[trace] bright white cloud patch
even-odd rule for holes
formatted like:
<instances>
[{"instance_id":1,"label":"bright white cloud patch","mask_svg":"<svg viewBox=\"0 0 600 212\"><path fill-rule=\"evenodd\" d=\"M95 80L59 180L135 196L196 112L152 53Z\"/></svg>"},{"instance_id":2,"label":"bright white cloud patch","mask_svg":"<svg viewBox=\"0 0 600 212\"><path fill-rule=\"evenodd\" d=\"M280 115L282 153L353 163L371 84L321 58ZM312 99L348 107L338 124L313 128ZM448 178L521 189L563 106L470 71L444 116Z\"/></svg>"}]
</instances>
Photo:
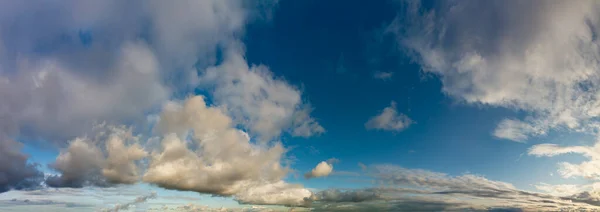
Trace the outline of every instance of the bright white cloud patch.
<instances>
[{"instance_id":1,"label":"bright white cloud patch","mask_svg":"<svg viewBox=\"0 0 600 212\"><path fill-rule=\"evenodd\" d=\"M399 132L405 129L414 123L410 118L403 114L397 112L396 104L393 100L390 106L384 108L382 112L379 114L370 118L365 124L365 128Z\"/></svg>"},{"instance_id":2,"label":"bright white cloud patch","mask_svg":"<svg viewBox=\"0 0 600 212\"><path fill-rule=\"evenodd\" d=\"M333 169L333 165L329 162L325 161L322 161L314 168L309 172L305 174L305 178L310 179L310 178L323 177L327 176L332 173Z\"/></svg>"},{"instance_id":3,"label":"bright white cloud patch","mask_svg":"<svg viewBox=\"0 0 600 212\"><path fill-rule=\"evenodd\" d=\"M430 11L426 10L417 2L407 3L401 17L388 27L388 31L397 33L399 41L403 47L415 52L425 72L433 73L439 76L443 84L443 92L466 103L505 107L530 112L531 116L520 123L511 120L503 121L494 134L499 137L524 142L528 137L545 133L549 129L560 127L572 130L585 130L594 119L600 115L600 95L600 77L599 73L600 43L597 38L600 22L600 2L583 0L572 2L558 1L536 2L510 1L475 1L443 2ZM511 124L530 127L515 127Z\"/></svg>"},{"instance_id":4,"label":"bright white cloud patch","mask_svg":"<svg viewBox=\"0 0 600 212\"><path fill-rule=\"evenodd\" d=\"M588 158L588 161L585 161L579 164L574 164L567 162L563 162L559 163L559 172L564 178L579 177L596 180L600 180L600 142L598 142L593 146L567 146L563 147L553 144L541 144L533 146L529 149L528 154L540 157L542 156L551 157L558 155L571 153L576 154L580 154Z\"/></svg>"}]
</instances>

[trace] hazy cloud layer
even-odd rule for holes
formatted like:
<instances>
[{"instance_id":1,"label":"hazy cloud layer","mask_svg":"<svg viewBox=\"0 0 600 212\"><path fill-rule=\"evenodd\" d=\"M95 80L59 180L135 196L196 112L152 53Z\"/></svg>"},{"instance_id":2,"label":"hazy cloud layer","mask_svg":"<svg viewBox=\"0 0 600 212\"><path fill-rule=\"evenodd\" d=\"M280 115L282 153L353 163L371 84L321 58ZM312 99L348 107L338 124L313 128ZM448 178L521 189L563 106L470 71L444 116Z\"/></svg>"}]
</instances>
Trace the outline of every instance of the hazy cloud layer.
<instances>
[{"instance_id":1,"label":"hazy cloud layer","mask_svg":"<svg viewBox=\"0 0 600 212\"><path fill-rule=\"evenodd\" d=\"M520 190L508 183L490 180L480 176L468 174L459 176L451 176L447 174L418 169L408 169L391 165L376 165L367 167L367 175L371 176L379 186L365 189L342 190L334 189L317 192L312 198L314 211L363 211L367 210L386 211L407 211L422 210L445 211L488 211L499 210L534 211L583 210L596 210L600 209L594 201L594 196L584 192L565 197L560 197Z\"/></svg>"},{"instance_id":2,"label":"hazy cloud layer","mask_svg":"<svg viewBox=\"0 0 600 212\"><path fill-rule=\"evenodd\" d=\"M519 141L524 141L533 136L545 134L549 130L559 127L571 130L589 130L595 118L600 115L598 96L600 88L600 76L597 71L600 57L599 44L597 37L600 21L600 4L596 1L555 2L511 1L445 1L436 3L432 9L427 9L417 1L403 1L401 15L388 27L388 31L396 34L399 42L422 66L424 71L439 76L443 84L443 92L465 103L505 107L530 112L530 117L520 121L509 119L501 122L494 135L501 138Z\"/></svg>"},{"instance_id":3,"label":"hazy cloud layer","mask_svg":"<svg viewBox=\"0 0 600 212\"><path fill-rule=\"evenodd\" d=\"M384 108L381 113L377 115L370 118L365 124L365 129L373 129L399 132L407 128L414 123L409 117L401 113L398 113L396 106L396 102L392 101L390 106Z\"/></svg>"}]
</instances>

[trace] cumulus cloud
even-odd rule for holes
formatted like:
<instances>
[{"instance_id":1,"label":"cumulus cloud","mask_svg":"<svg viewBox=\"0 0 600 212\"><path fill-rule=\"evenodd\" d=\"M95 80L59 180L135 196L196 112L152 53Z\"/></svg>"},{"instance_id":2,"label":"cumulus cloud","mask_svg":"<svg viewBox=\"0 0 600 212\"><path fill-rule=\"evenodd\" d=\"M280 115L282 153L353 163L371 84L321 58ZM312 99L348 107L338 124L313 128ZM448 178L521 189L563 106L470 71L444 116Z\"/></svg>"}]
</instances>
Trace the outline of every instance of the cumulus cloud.
<instances>
[{"instance_id":1,"label":"cumulus cloud","mask_svg":"<svg viewBox=\"0 0 600 212\"><path fill-rule=\"evenodd\" d=\"M20 152L21 150L22 144L8 138L4 137L0 134L0 193L5 192L11 189L26 189L39 187L43 179L43 175L37 168L35 164L31 164L27 162L28 156Z\"/></svg>"},{"instance_id":2,"label":"cumulus cloud","mask_svg":"<svg viewBox=\"0 0 600 212\"><path fill-rule=\"evenodd\" d=\"M509 183L490 180L480 176L468 174L457 176L452 176L442 173L418 169L409 169L391 165L376 165L367 167L367 172L376 182L380 186L372 188L344 190L332 189L317 192L312 196L314 211L363 211L368 210L401 211L427 210L442 211L488 211L499 210L534 211L583 210L599 210L598 206L592 203L593 198L583 192L569 196L561 197L519 190Z\"/></svg>"},{"instance_id":3,"label":"cumulus cloud","mask_svg":"<svg viewBox=\"0 0 600 212\"><path fill-rule=\"evenodd\" d=\"M422 66L424 71L439 76L443 85L443 92L463 102L471 104L496 106L529 112L529 117L519 122L509 119L502 122L494 134L499 137L523 142L530 136L544 134L550 129L584 130L600 114L598 109L598 93L600 82L598 73L599 43L596 37L598 33L600 3L588 0L574 2L549 2L539 3L516 1L476 1L442 2L431 9L426 9L417 1L404 1L402 14L387 28L388 32L395 33L402 48L406 48Z\"/></svg>"},{"instance_id":4,"label":"cumulus cloud","mask_svg":"<svg viewBox=\"0 0 600 212\"><path fill-rule=\"evenodd\" d=\"M161 150L152 153L150 164L143 178L145 182L151 183L165 188L229 196L233 195L237 200L244 203L302 205L305 197L310 196L311 192L298 185L293 185L280 181L289 172L287 167L281 166L280 161L285 150L279 142L272 145L251 143L248 137L241 131L233 127L233 120L219 108L207 106L202 96L196 96L188 99L182 104L172 103L166 105L163 111L159 125L161 132L167 134L163 137ZM186 140L189 131L191 134L191 140ZM194 149L190 143L194 143L198 147Z\"/></svg>"},{"instance_id":5,"label":"cumulus cloud","mask_svg":"<svg viewBox=\"0 0 600 212\"><path fill-rule=\"evenodd\" d=\"M135 162L145 158L147 154L139 145L137 138L133 137L130 130L117 127L110 127L105 131L101 131L96 138L79 137L72 141L67 149L63 150L58 156L55 162L49 166L59 172L61 175L49 176L46 180L46 184L53 187L80 187L89 185L104 186L112 184L132 184L139 181L139 168ZM108 133L107 137L104 133ZM104 148L100 147L104 144Z\"/></svg>"},{"instance_id":6,"label":"cumulus cloud","mask_svg":"<svg viewBox=\"0 0 600 212\"><path fill-rule=\"evenodd\" d=\"M220 65L206 69L200 77L200 84L206 88L213 90L212 97L216 104L223 105L227 108L227 113L238 123L244 126L252 134L260 135L261 139L269 140L280 135L284 131L288 131L294 136L310 137L324 132L324 128L309 114L312 109L307 103L303 102L300 90L290 85L283 80L274 76L266 66L262 65L248 66L243 54L238 51L226 52L226 60Z\"/></svg>"},{"instance_id":7,"label":"cumulus cloud","mask_svg":"<svg viewBox=\"0 0 600 212\"><path fill-rule=\"evenodd\" d=\"M390 106L384 108L382 112L379 114L370 118L365 124L365 128L399 132L407 128L414 123L409 117L401 113L397 113L396 104L393 100Z\"/></svg>"},{"instance_id":8,"label":"cumulus cloud","mask_svg":"<svg viewBox=\"0 0 600 212\"><path fill-rule=\"evenodd\" d=\"M595 180L600 180L600 142L596 142L593 146L559 146L555 144L539 144L531 147L528 152L529 155L533 155L539 157L545 156L546 157L551 157L563 154L567 154L571 153L576 154L580 154L589 159L579 164L574 164L567 162L558 163L559 169L558 171L562 177L566 178L577 177L582 177Z\"/></svg>"},{"instance_id":9,"label":"cumulus cloud","mask_svg":"<svg viewBox=\"0 0 600 212\"><path fill-rule=\"evenodd\" d=\"M310 178L323 177L327 176L332 173L333 169L333 166L331 162L327 161L322 161L314 168L309 172L305 173L305 178L310 179Z\"/></svg>"}]
</instances>

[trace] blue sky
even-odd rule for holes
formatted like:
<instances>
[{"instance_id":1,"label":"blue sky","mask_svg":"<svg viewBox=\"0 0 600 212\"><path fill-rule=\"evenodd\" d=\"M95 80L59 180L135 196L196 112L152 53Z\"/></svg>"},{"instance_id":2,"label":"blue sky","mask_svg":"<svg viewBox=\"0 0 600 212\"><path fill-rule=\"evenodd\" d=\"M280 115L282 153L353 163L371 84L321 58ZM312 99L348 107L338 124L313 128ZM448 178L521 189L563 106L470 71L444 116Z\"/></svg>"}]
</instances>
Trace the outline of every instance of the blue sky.
<instances>
[{"instance_id":1,"label":"blue sky","mask_svg":"<svg viewBox=\"0 0 600 212\"><path fill-rule=\"evenodd\" d=\"M0 177L0 210L29 211L44 205L58 211L121 210L167 210L186 211L220 209L262 211L312 210L317 211L451 211L599 209L600 151L598 145L600 94L600 44L597 40L600 6L595 1L552 2L518 1L304 1L225 1L137 2L87 2L51 0L26 3L0 2L0 40ZM79 201L72 198L83 195L91 196Z\"/></svg>"}]
</instances>

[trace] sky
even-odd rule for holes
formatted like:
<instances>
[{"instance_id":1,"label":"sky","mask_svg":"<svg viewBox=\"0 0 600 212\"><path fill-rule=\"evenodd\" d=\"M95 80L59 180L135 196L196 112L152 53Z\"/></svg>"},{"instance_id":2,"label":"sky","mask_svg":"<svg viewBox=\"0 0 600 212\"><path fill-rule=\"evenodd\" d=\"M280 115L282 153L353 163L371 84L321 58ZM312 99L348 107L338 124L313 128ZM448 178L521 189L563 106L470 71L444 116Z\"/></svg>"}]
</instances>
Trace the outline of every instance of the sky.
<instances>
[{"instance_id":1,"label":"sky","mask_svg":"<svg viewBox=\"0 0 600 212\"><path fill-rule=\"evenodd\" d=\"M465 0L459 1L359 0L222 0L140 1L36 0L24 2L0 1L0 211L521 211L600 210L600 2L580 0L568 1Z\"/></svg>"}]
</instances>

